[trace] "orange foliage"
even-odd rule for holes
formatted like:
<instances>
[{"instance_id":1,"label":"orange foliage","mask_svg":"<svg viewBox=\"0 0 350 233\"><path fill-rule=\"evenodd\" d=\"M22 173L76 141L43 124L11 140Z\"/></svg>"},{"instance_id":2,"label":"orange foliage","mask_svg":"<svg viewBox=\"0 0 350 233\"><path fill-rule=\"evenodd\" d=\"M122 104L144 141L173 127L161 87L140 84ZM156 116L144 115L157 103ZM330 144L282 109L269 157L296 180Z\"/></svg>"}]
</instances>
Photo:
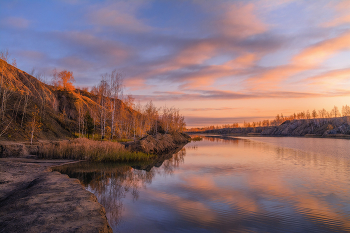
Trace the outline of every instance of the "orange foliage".
<instances>
[{"instance_id":1,"label":"orange foliage","mask_svg":"<svg viewBox=\"0 0 350 233\"><path fill-rule=\"evenodd\" d=\"M53 85L59 89L65 90L68 91L73 91L75 88L73 84L75 81L73 74L73 72L70 72L66 70L59 72L58 73L55 69L54 71L53 80Z\"/></svg>"}]
</instances>

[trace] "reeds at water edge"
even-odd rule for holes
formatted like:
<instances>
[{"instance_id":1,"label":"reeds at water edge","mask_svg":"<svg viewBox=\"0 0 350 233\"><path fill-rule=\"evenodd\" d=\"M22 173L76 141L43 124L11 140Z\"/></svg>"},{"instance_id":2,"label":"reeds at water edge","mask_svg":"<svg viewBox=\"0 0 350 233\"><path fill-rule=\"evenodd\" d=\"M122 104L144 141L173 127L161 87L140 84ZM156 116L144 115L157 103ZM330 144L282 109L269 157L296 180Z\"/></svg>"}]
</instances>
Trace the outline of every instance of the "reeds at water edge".
<instances>
[{"instance_id":1,"label":"reeds at water edge","mask_svg":"<svg viewBox=\"0 0 350 233\"><path fill-rule=\"evenodd\" d=\"M151 154L147 154L140 152L132 152L128 150L121 144L116 142L104 141L95 141L84 138L79 138L77 139L50 143L39 146L38 155L39 158L56 159L65 159L84 160L100 162L136 161L140 161L147 160L155 156Z\"/></svg>"}]
</instances>

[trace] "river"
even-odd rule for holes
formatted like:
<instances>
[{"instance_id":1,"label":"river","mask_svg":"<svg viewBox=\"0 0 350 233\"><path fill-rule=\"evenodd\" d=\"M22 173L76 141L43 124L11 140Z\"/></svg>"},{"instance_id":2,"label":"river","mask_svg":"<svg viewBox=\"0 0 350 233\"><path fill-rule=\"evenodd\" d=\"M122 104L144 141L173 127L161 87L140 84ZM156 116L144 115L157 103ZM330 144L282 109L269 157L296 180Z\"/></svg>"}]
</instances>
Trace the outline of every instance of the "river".
<instances>
[{"instance_id":1,"label":"river","mask_svg":"<svg viewBox=\"0 0 350 233\"><path fill-rule=\"evenodd\" d=\"M80 179L85 188L96 195L100 203L105 207L108 220L114 232L350 232L350 140L342 139L274 137L224 138L206 136L202 141L189 143L169 159L155 166L130 164L97 164L82 163L61 168L61 172Z\"/></svg>"}]
</instances>

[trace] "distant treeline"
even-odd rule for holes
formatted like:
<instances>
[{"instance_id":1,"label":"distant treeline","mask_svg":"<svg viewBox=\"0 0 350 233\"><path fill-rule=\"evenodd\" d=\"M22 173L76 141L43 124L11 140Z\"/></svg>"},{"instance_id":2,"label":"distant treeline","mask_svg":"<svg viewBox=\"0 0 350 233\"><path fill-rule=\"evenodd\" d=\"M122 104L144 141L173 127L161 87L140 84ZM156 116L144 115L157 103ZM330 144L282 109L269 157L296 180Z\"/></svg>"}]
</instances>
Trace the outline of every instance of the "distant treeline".
<instances>
[{"instance_id":1,"label":"distant treeline","mask_svg":"<svg viewBox=\"0 0 350 233\"><path fill-rule=\"evenodd\" d=\"M197 128L190 128L185 131L192 132L198 132L217 129L230 128L248 128L276 126L280 125L284 122L288 120L292 121L293 120L307 119L326 118L334 118L344 116L350 116L350 106L346 105L342 107L341 113L337 106L335 106L329 111L323 108L322 110L315 110L315 109L310 112L309 110L300 112L299 113L295 113L289 116L285 116L282 114L277 114L276 118L268 121L268 119L260 121L252 122L245 122L242 124L237 123L220 125Z\"/></svg>"}]
</instances>

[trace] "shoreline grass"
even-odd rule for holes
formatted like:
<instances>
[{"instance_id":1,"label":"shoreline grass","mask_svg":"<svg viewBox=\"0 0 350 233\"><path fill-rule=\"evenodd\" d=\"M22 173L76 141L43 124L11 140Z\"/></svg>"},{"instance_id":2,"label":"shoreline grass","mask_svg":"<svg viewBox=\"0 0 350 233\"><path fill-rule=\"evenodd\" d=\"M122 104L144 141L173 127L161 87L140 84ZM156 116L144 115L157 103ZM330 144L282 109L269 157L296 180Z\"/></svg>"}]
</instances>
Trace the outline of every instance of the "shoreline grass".
<instances>
[{"instance_id":1,"label":"shoreline grass","mask_svg":"<svg viewBox=\"0 0 350 233\"><path fill-rule=\"evenodd\" d=\"M97 141L91 140L84 138L79 138L68 141L56 142L39 146L38 155L39 158L54 159L65 159L84 160L96 162L118 162L141 161L148 160L154 157L154 155L141 152L132 152L128 150L121 144L117 142L103 141Z\"/></svg>"},{"instance_id":2,"label":"shoreline grass","mask_svg":"<svg viewBox=\"0 0 350 233\"><path fill-rule=\"evenodd\" d=\"M192 141L202 141L203 139L203 138L199 136L194 136L196 137L192 137L191 140Z\"/></svg>"}]
</instances>

